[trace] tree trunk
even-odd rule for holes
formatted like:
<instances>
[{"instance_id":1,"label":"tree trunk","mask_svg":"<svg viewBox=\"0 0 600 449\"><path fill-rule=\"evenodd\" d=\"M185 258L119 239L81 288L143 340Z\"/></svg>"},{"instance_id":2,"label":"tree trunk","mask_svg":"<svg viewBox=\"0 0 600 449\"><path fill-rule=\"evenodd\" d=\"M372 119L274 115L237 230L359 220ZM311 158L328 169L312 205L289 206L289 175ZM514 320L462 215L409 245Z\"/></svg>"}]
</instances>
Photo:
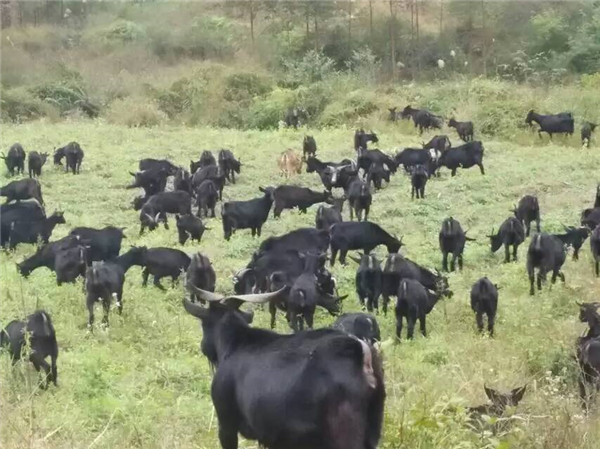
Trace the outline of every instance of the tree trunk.
<instances>
[{"instance_id":1,"label":"tree trunk","mask_svg":"<svg viewBox=\"0 0 600 449\"><path fill-rule=\"evenodd\" d=\"M308 2L306 5L305 23L306 39L308 43L309 37L309 23L310 17L309 13Z\"/></svg>"},{"instance_id":2,"label":"tree trunk","mask_svg":"<svg viewBox=\"0 0 600 449\"><path fill-rule=\"evenodd\" d=\"M352 28L351 30L352 22L352 0L349 0L348 3L348 45L351 46Z\"/></svg>"},{"instance_id":3,"label":"tree trunk","mask_svg":"<svg viewBox=\"0 0 600 449\"><path fill-rule=\"evenodd\" d=\"M319 40L318 21L317 15L315 12L314 19L314 24L315 44L315 51L318 51L319 49Z\"/></svg>"},{"instance_id":4,"label":"tree trunk","mask_svg":"<svg viewBox=\"0 0 600 449\"><path fill-rule=\"evenodd\" d=\"M254 46L255 41L254 30L254 26L255 14L253 0L249 0L250 14L250 24L251 38L252 46Z\"/></svg>"},{"instance_id":5,"label":"tree trunk","mask_svg":"<svg viewBox=\"0 0 600 449\"><path fill-rule=\"evenodd\" d=\"M440 31L439 30L440 37L443 33L443 0L440 0L440 14L439 25Z\"/></svg>"},{"instance_id":6,"label":"tree trunk","mask_svg":"<svg viewBox=\"0 0 600 449\"><path fill-rule=\"evenodd\" d=\"M483 73L486 78L487 76L487 58L486 43L487 37L485 19L485 9L484 0L481 1L482 24L482 28L481 47L483 62Z\"/></svg>"},{"instance_id":7,"label":"tree trunk","mask_svg":"<svg viewBox=\"0 0 600 449\"><path fill-rule=\"evenodd\" d=\"M391 67L392 81L396 81L396 57L395 50L396 52L395 45L395 15L393 5L393 0L389 0L390 16L390 32L391 62Z\"/></svg>"},{"instance_id":8,"label":"tree trunk","mask_svg":"<svg viewBox=\"0 0 600 449\"><path fill-rule=\"evenodd\" d=\"M369 19L370 33L371 43L373 39L373 17L372 0L369 0Z\"/></svg>"},{"instance_id":9,"label":"tree trunk","mask_svg":"<svg viewBox=\"0 0 600 449\"><path fill-rule=\"evenodd\" d=\"M415 46L416 51L415 53L417 60L417 70L419 75L420 75L421 67L420 48L420 44L419 21L419 0L415 0L415 10L416 32L416 48Z\"/></svg>"}]
</instances>

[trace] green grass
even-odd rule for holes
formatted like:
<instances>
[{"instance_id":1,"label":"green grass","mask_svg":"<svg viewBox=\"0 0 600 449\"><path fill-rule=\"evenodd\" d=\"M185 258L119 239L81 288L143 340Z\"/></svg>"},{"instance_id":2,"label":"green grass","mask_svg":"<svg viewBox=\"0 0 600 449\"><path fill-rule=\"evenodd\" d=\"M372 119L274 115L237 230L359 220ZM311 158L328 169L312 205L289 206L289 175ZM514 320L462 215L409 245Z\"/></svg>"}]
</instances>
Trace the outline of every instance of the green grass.
<instances>
[{"instance_id":1,"label":"green grass","mask_svg":"<svg viewBox=\"0 0 600 449\"><path fill-rule=\"evenodd\" d=\"M439 304L428 318L429 338L394 344L394 317L379 317L383 335L387 397L382 448L546 448L595 449L600 435L598 414L582 415L576 396L574 342L584 327L576 321L576 301L597 300L598 289L587 244L578 262L568 260L564 266L567 282L529 298L524 262L527 244L521 246L519 263L503 264L501 252L491 255L486 235L507 217L512 206L524 194L537 194L541 203L543 230L559 231L562 224L577 224L580 211L593 201L600 155L594 150L581 150L575 140L538 143L537 136L523 134L514 142L485 140L485 177L477 169L460 171L454 179L446 171L428 184L425 201L410 201L410 179L399 173L385 189L375 195L371 219L398 236L404 235L405 255L430 268L441 266L436 236L443 218L455 216L477 241L466 245L464 272L449 275L454 297ZM1 285L0 319L2 324L42 307L53 315L59 343L59 387L36 392L34 368L24 363L11 370L8 355L0 356L1 446L8 448L40 447L57 448L70 447L219 448L210 396L210 370L198 347L201 335L197 321L182 311L182 285L163 293L152 287L142 288L140 268L132 267L126 278L123 316L111 312L111 327L87 333L82 283L57 287L53 273L41 268L24 280L17 273L14 265L34 251L33 246L21 245L14 254L0 253ZM247 199L259 195L257 186L283 183L276 169L276 156L288 147L299 149L304 131L243 132L223 129L166 127L137 130L95 122L69 122L56 125L37 123L3 127L1 148L20 141L27 150L47 150L76 139L85 151L81 176L65 174L48 163L41 179L48 212L63 209L68 224L58 227L53 238L63 237L72 226L127 226L125 245L178 246L174 218L169 231L162 229L138 237L138 215L130 206L135 190L125 190L140 157L165 157L186 166L205 149L232 148L244 165L238 184L225 187L225 199ZM210 219L201 245L188 244L182 249L189 253L200 250L209 256L217 272L217 291L232 291L231 274L246 264L259 242L243 230L226 243L223 239L220 219ZM468 430L463 407L484 402L483 383L502 389L528 384L528 390L512 425L498 435ZM485 274L501 286L495 339L478 336L469 303L470 285ZM314 131L322 159L333 160L353 156L351 128ZM314 224L314 207L305 215L286 210L278 221L270 218L263 229L263 238ZM400 126L384 125L379 129L381 149L416 145L422 140L406 122ZM343 307L347 311L359 309L354 289L355 265L333 268L343 294L349 294ZM317 175L305 173L289 181L321 190ZM255 326L268 327L267 312L256 314ZM316 324L327 326L333 319L319 312ZM278 332L290 332L281 315L277 323ZM256 442L243 442L241 447L256 447ZM9 181L2 169L2 183Z\"/></svg>"}]
</instances>

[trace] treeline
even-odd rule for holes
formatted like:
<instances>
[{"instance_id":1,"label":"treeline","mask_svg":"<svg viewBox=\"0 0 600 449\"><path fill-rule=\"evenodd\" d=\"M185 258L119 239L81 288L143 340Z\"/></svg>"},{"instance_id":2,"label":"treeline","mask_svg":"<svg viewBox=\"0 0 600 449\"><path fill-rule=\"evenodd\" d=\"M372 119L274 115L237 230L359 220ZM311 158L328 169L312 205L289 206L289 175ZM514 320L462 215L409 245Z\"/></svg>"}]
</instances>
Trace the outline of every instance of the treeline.
<instances>
[{"instance_id":1,"label":"treeline","mask_svg":"<svg viewBox=\"0 0 600 449\"><path fill-rule=\"evenodd\" d=\"M436 89L415 89L420 95L398 88L397 83L445 81L439 92L472 92L473 87L450 87L478 77L524 84L523 88L572 84L593 90L597 87L600 68L600 2L521 2L390 0L323 1L265 1L261 0L188 2L155 1L109 2L96 0L78 1L12 1L2 1L2 120L16 122L46 116L57 120L75 111L91 117L102 116L112 121L138 126L170 122L251 128L275 127L288 107L301 106L309 111L311 124L325 126L356 121L397 104L386 93L419 102L441 113L449 113L469 98L438 99ZM587 104L598 99L596 95L578 100L589 116ZM507 84L489 89L492 96L496 90L509 93L516 100Z\"/></svg>"},{"instance_id":2,"label":"treeline","mask_svg":"<svg viewBox=\"0 0 600 449\"><path fill-rule=\"evenodd\" d=\"M130 34L139 31L163 38L166 33L184 30L191 41L215 41L211 43L169 45L169 38L162 47L156 38L152 44L160 57L227 58L242 50L263 63L280 66L287 61L300 58L309 50L314 50L333 60L336 68L342 70L350 64L353 53L367 47L381 64L386 76L417 79L434 74L442 68L474 75L497 75L522 81L532 76L549 76L551 81L567 73L593 73L600 70L600 2L520 2L392 0L315 1L309 0L232 0L183 3L146 0L128 2L82 1L6 1L2 2L2 27L56 25L80 30L102 22L109 27L111 18L131 21L137 29L114 30L112 39L133 40L140 37ZM174 27L165 29L166 22Z\"/></svg>"}]
</instances>

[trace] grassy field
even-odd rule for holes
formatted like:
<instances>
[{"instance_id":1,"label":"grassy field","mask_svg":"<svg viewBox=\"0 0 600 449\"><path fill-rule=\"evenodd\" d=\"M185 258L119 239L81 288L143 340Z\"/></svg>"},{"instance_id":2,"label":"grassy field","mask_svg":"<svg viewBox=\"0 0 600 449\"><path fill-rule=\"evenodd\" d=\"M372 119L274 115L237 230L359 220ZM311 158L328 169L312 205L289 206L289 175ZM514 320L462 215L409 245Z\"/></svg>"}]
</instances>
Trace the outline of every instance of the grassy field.
<instances>
[{"instance_id":1,"label":"grassy field","mask_svg":"<svg viewBox=\"0 0 600 449\"><path fill-rule=\"evenodd\" d=\"M538 142L534 134L520 136L517 142L485 140L485 177L477 169L461 171L452 179L447 171L428 184L425 201L410 201L410 179L399 173L385 189L375 195L370 219L404 239L403 254L430 268L442 266L436 237L443 218L455 216L477 241L466 244L464 272L449 275L454 297L439 303L428 319L430 337L394 343L394 316L379 317L383 335L387 396L382 448L500 448L597 449L600 436L598 412L583 416L577 399L574 343L584 326L577 322L576 301L597 300L599 283L594 277L587 241L579 261L565 263L566 282L529 298L525 264L526 243L520 249L518 263L502 264L503 254L491 254L486 235L509 215L509 210L523 194L537 194L542 210L542 229L560 232L562 224L577 224L580 211L593 202L600 156L595 149L581 150L575 139ZM11 370L8 355L0 356L0 446L7 448L219 448L210 395L210 370L198 347L201 336L198 323L181 308L182 285L163 293L153 287L142 288L139 266L127 272L123 316L111 313L111 328L88 334L82 282L57 288L54 273L40 268L27 279L20 278L14 265L35 251L31 245L21 245L15 253L0 253L1 285L0 324L43 307L52 314L59 342L59 387L39 392L35 387L36 374L28 363ZM231 148L244 164L238 184L225 188L225 199L247 199L259 195L257 187L282 183L276 168L276 155L289 147L299 149L304 131L247 132L202 128L174 128L132 129L95 122L68 122L60 124L33 123L17 126L3 126L1 149L18 140L28 150L48 151L75 139L86 152L80 176L72 176L47 164L41 179L48 212L63 210L68 224L56 228L54 238L63 237L72 226L127 226L124 250L131 245L178 247L174 217L171 229L138 235L138 215L130 205L137 191L125 190L140 157L166 157L185 167L205 149ZM217 272L217 291L232 291L232 273L245 265L260 241L240 231L228 243L223 240L220 219L210 219L201 245L187 243L183 251L207 253ZM488 430L473 432L466 425L465 406L485 403L483 383L505 390L527 384L527 392L510 425L496 436ZM501 286L495 339L478 336L468 299L472 282L485 275ZM319 146L319 156L328 161L352 156L352 130L339 128L312 132ZM407 123L379 127L381 150L418 144L421 140ZM300 227L314 225L314 207L305 215L286 210L278 221L270 218L263 229L263 238ZM349 294L343 307L345 311L359 310L354 287L355 264L333 268L343 294ZM304 173L290 182L321 189L317 175ZM268 327L267 312L257 314L254 325ZM319 312L317 324L326 327L333 319ZM277 331L290 332L282 316L278 316ZM255 442L242 442L242 448L258 447ZM2 166L1 183L9 181ZM376 251L383 258L383 247Z\"/></svg>"}]
</instances>

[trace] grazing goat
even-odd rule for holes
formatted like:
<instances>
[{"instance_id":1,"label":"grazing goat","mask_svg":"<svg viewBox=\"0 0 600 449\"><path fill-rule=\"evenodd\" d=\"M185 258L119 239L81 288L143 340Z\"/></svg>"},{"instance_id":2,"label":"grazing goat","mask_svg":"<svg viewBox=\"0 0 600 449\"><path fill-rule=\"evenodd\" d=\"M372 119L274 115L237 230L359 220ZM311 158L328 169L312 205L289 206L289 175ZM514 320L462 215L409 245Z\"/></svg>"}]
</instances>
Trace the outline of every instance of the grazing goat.
<instances>
[{"instance_id":1,"label":"grazing goat","mask_svg":"<svg viewBox=\"0 0 600 449\"><path fill-rule=\"evenodd\" d=\"M10 148L7 155L2 154L0 158L4 160L9 173L13 177L16 169L17 174L23 174L24 170L24 164L26 155L24 150L21 144L15 142Z\"/></svg>"},{"instance_id":2,"label":"grazing goat","mask_svg":"<svg viewBox=\"0 0 600 449\"><path fill-rule=\"evenodd\" d=\"M505 263L510 262L510 246L513 246L513 260L517 262L517 255L518 247L525 241L525 233L523 225L521 221L515 217L508 217L501 225L497 234L494 234L494 228L489 236L491 243L491 250L494 254L503 244L505 249Z\"/></svg>"},{"instance_id":3,"label":"grazing goat","mask_svg":"<svg viewBox=\"0 0 600 449\"><path fill-rule=\"evenodd\" d=\"M331 266L335 265L337 254L340 253L339 262L345 265L346 261L346 256L349 250L362 250L365 254L369 253L379 245L385 245L389 253L397 253L400 249L402 245L402 239L398 239L384 230L378 225L369 221L357 222L350 221L335 224L330 228L331 242Z\"/></svg>"},{"instance_id":4,"label":"grazing goat","mask_svg":"<svg viewBox=\"0 0 600 449\"><path fill-rule=\"evenodd\" d=\"M280 171L280 175L286 178L290 177L294 174L300 174L302 169L302 159L293 149L288 149L280 155L277 161L278 166Z\"/></svg>"},{"instance_id":5,"label":"grazing goat","mask_svg":"<svg viewBox=\"0 0 600 449\"><path fill-rule=\"evenodd\" d=\"M400 341L404 318L407 322L407 339L413 339L414 333L414 329L417 319L419 320L421 333L425 338L427 336L426 323L426 315L430 313L437 302L441 299L442 295L440 292L432 293L416 280L412 279L402 279L399 286L395 311L396 319L396 336Z\"/></svg>"},{"instance_id":6,"label":"grazing goat","mask_svg":"<svg viewBox=\"0 0 600 449\"><path fill-rule=\"evenodd\" d=\"M38 373L42 367L45 372L45 376L43 380L39 385L46 390L49 381L53 382L57 387L57 366L58 348L55 330L50 315L45 310L39 310L28 316L26 321L12 320L5 328L0 330L0 346L9 346L9 350L13 365L23 356L23 350L25 346L29 346L29 358ZM51 364L49 365L45 359L51 357Z\"/></svg>"}]
</instances>

